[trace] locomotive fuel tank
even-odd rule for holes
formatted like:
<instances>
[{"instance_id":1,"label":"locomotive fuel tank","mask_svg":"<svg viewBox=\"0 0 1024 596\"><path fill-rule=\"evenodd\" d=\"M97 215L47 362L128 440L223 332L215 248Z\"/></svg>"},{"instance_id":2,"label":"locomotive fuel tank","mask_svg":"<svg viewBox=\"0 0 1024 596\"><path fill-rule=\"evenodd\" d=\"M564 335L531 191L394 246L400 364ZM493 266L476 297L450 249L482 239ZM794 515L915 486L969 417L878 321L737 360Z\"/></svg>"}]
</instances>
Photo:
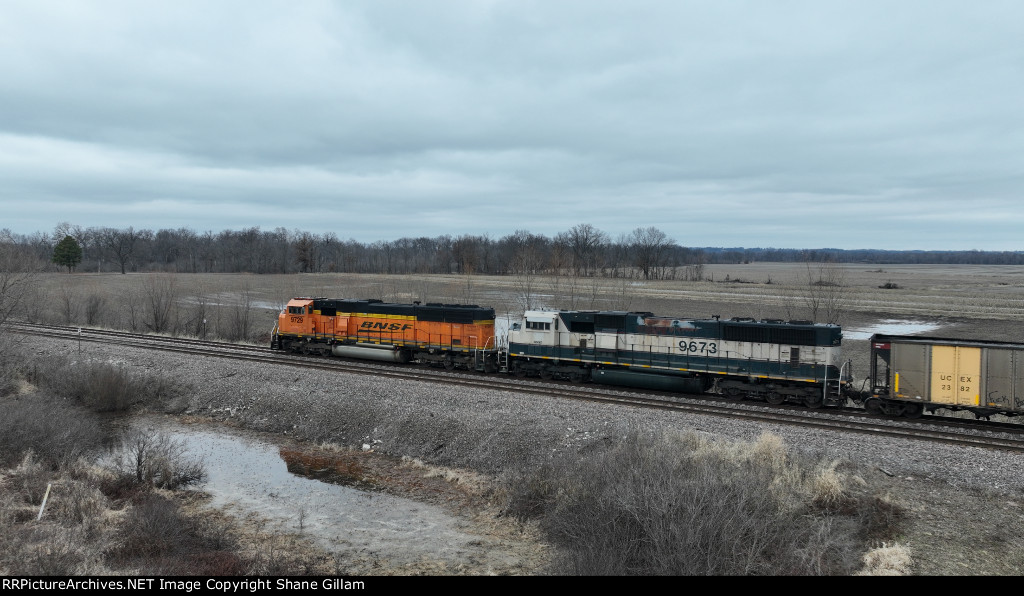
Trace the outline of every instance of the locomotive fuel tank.
<instances>
[{"instance_id":1,"label":"locomotive fuel tank","mask_svg":"<svg viewBox=\"0 0 1024 596\"><path fill-rule=\"evenodd\" d=\"M624 386L682 393L699 394L704 392L708 388L704 380L699 377L688 377L663 375L615 369L599 369L592 372L592 380L597 383L620 386Z\"/></svg>"},{"instance_id":2,"label":"locomotive fuel tank","mask_svg":"<svg viewBox=\"0 0 1024 596\"><path fill-rule=\"evenodd\" d=\"M339 357L344 357L379 361L404 363L409 361L409 352L397 349L392 346L382 346L368 347L353 345L336 344L332 348L332 354Z\"/></svg>"}]
</instances>

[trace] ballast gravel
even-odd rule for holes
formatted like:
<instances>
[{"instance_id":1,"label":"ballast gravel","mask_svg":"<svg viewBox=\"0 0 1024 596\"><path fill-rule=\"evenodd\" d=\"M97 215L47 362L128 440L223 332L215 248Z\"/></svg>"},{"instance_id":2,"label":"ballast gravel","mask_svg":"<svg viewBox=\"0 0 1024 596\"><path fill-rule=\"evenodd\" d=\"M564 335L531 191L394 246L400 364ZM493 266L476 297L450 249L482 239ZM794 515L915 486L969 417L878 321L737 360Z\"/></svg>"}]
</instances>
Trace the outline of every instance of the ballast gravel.
<instances>
[{"instance_id":1,"label":"ballast gravel","mask_svg":"<svg viewBox=\"0 0 1024 596\"><path fill-rule=\"evenodd\" d=\"M850 464L856 474L898 500L907 510L910 520L904 541L914 553L915 574L1017 574L1024 563L1024 454L859 434L619 406L599 405L501 390L488 391L438 383L306 369L291 365L252 363L216 357L191 357L179 354L83 342L81 353L71 341L38 339L34 346L41 356L66 354L75 359L96 359L176 379L190 390L162 405L165 413L212 418L238 427L318 443L348 445L397 456L417 458L434 465L468 469L495 476L516 466L528 467L565 453L573 454L599 444L614 442L630 431L692 431L721 440L754 441L765 432L780 436L789 448Z\"/></svg>"}]
</instances>

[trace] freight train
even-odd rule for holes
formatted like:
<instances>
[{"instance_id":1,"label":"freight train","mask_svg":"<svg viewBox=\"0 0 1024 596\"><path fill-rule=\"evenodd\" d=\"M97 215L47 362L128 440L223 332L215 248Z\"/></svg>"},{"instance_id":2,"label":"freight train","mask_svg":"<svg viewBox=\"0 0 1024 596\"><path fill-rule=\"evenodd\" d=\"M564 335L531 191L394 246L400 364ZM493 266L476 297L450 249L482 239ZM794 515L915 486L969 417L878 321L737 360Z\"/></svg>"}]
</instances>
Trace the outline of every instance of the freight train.
<instances>
[{"instance_id":1,"label":"freight train","mask_svg":"<svg viewBox=\"0 0 1024 596\"><path fill-rule=\"evenodd\" d=\"M977 417L1024 414L1024 344L947 340L877 334L871 338L871 367L868 390L854 390L849 363L842 360L842 331L839 325L814 323L806 320L705 319L673 318L646 312L556 310L528 310L505 330L496 333L495 309L473 305L426 303L398 304L372 300L293 298L281 312L272 334L271 348L295 352L376 360L581 382L590 382L691 394L712 393L738 399L758 399L773 405L792 403L818 408L860 403L871 413L912 418L939 409L972 411Z\"/></svg>"}]
</instances>

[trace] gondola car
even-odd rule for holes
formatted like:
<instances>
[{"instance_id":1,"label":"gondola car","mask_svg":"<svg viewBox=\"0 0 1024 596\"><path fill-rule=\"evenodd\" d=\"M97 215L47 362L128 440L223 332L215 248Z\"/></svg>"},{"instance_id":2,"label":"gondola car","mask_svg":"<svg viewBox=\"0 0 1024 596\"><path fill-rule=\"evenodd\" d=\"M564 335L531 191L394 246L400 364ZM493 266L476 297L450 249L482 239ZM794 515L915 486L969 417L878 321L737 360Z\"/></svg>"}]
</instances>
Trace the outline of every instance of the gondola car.
<instances>
[{"instance_id":1,"label":"gondola car","mask_svg":"<svg viewBox=\"0 0 1024 596\"><path fill-rule=\"evenodd\" d=\"M1016 416L1024 414L1024 344L1020 343L875 334L871 337L870 393L863 402L868 411L894 416L917 417L926 411L932 412L938 409L971 411L979 418L998 414Z\"/></svg>"}]
</instances>

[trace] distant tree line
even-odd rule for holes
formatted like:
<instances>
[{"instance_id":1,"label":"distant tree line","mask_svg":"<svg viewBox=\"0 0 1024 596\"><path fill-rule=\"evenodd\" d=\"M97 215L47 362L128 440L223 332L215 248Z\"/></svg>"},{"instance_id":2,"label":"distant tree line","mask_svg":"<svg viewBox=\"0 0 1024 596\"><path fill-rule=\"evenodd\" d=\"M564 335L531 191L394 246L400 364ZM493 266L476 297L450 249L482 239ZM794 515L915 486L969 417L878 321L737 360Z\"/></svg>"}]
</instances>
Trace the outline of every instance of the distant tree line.
<instances>
[{"instance_id":1,"label":"distant tree line","mask_svg":"<svg viewBox=\"0 0 1024 596\"><path fill-rule=\"evenodd\" d=\"M656 227L641 227L615 238L589 224L580 224L551 237L522 230L500 237L474 235L414 237L368 242L341 239L334 232L319 234L282 228L263 230L258 227L235 230L197 232L189 228L152 230L135 228L83 227L62 221L50 234L39 232L22 236L3 229L2 241L17 248L21 254L33 255L41 262L86 272L275 273L319 273L332 272L406 274L410 273L510 275L569 274L579 277L601 276L652 279L702 279L705 264L765 262L856 262L874 264L1024 264L1024 252L956 251L905 251L873 250L685 247Z\"/></svg>"},{"instance_id":2,"label":"distant tree line","mask_svg":"<svg viewBox=\"0 0 1024 596\"><path fill-rule=\"evenodd\" d=\"M698 249L705 255L708 263L793 262L820 262L882 264L964 264L1019 265L1024 264L1024 251L983 251L979 250L957 251L893 250L869 249L837 249L833 248L811 249L745 248L716 248L707 247Z\"/></svg>"}]
</instances>

